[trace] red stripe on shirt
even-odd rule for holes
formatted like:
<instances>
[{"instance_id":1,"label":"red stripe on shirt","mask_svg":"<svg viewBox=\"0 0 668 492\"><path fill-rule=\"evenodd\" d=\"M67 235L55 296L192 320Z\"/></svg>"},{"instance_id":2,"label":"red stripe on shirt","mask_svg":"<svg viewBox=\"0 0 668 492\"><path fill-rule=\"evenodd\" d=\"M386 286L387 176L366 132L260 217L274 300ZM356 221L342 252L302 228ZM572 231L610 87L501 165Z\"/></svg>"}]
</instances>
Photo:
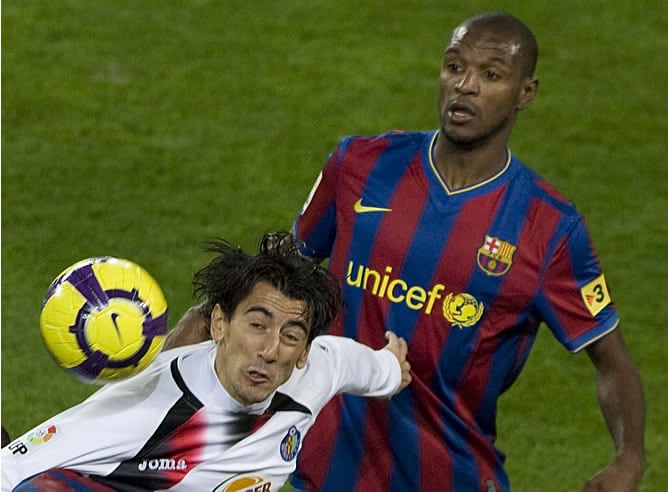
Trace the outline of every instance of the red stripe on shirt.
<instances>
[{"instance_id":1,"label":"red stripe on shirt","mask_svg":"<svg viewBox=\"0 0 668 492\"><path fill-rule=\"evenodd\" d=\"M440 313L434 312L430 315L441 318L436 322L430 322L426 315L422 315L412 339L409 357L412 349L423 356L419 359L411 361L414 372L421 381L422 386L414 379L410 389L415 393L416 411L415 417L421 432L420 438L421 490L425 491L438 490L450 481L453 457L445 450L444 442L446 438L442 429L442 418L439 412L441 405L439 398L432 393L430 386L437 370L443 344L448 337L451 329L450 325L442 319ZM499 206L505 186L496 191L468 201L459 213L441 257L432 284L438 283L441 276L450 279L445 287L447 292L461 293L465 291L476 265L476 257L474 253L481 245ZM454 399L460 415L465 415L469 425L474 425L474 419L464 409L456 395ZM451 269L452 264L457 264L456 270ZM488 220L481 220L482 216Z\"/></svg>"},{"instance_id":2,"label":"red stripe on shirt","mask_svg":"<svg viewBox=\"0 0 668 492\"><path fill-rule=\"evenodd\" d=\"M513 319L507 319L509 313L518 313L518 309L508 306L508 301L519 306L527 306L537 291L548 247L561 216L557 210L540 200L534 199L530 204L524 224L519 236L513 264L505 276L495 300L503 300L487 307L487 312L477 340L477 345L471 352L477 356L470 361L457 392L457 407L460 415L464 416L469 425L475 425L475 415L485 400L488 387L486 383L492 379L491 370L494 355L501 339L497 327L513 327L518 322L517 315L513 314ZM493 466L496 459L492 444L481 431L469 433L469 445L481 477L495 477Z\"/></svg>"}]
</instances>

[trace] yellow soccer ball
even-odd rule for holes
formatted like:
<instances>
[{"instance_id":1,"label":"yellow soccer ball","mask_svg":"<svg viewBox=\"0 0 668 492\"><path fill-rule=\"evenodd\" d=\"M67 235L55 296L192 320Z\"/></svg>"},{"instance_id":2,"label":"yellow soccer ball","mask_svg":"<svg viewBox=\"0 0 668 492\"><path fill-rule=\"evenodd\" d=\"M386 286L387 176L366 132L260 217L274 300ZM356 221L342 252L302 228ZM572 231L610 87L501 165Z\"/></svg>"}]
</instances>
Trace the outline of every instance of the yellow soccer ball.
<instances>
[{"instance_id":1,"label":"yellow soccer ball","mask_svg":"<svg viewBox=\"0 0 668 492\"><path fill-rule=\"evenodd\" d=\"M87 383L100 383L127 378L141 371L151 363L162 349L167 332L167 302L159 285L153 277L139 265L124 259L109 257L97 257L80 261L63 271L51 284L44 299L40 314L40 328L42 337L47 349L58 365L75 377Z\"/></svg>"}]
</instances>

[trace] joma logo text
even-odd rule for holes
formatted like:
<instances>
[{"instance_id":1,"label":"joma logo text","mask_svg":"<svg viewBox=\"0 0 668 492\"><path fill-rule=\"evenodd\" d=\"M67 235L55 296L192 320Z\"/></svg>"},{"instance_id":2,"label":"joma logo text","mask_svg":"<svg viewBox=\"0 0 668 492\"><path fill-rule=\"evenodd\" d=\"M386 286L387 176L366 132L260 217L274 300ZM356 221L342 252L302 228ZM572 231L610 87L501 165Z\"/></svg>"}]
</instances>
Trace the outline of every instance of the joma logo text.
<instances>
[{"instance_id":1,"label":"joma logo text","mask_svg":"<svg viewBox=\"0 0 668 492\"><path fill-rule=\"evenodd\" d=\"M177 460L169 458L161 458L159 459L144 460L138 464L139 471L144 471L148 470L155 471L160 471L187 470L187 464L185 460L181 459Z\"/></svg>"}]
</instances>

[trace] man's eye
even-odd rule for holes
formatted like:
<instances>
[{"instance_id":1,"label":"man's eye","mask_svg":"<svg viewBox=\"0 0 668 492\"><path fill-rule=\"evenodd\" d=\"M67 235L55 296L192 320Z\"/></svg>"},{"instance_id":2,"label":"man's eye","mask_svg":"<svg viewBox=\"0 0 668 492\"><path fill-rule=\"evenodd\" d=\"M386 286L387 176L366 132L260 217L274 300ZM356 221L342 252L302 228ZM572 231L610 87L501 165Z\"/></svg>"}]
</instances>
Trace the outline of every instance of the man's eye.
<instances>
[{"instance_id":1,"label":"man's eye","mask_svg":"<svg viewBox=\"0 0 668 492\"><path fill-rule=\"evenodd\" d=\"M283 333L283 337L285 341L289 344L294 345L298 344L301 340L303 338L293 333Z\"/></svg>"},{"instance_id":2,"label":"man's eye","mask_svg":"<svg viewBox=\"0 0 668 492\"><path fill-rule=\"evenodd\" d=\"M458 63L454 62L450 62L446 64L447 69L452 72L457 72L461 71L461 67Z\"/></svg>"},{"instance_id":3,"label":"man's eye","mask_svg":"<svg viewBox=\"0 0 668 492\"><path fill-rule=\"evenodd\" d=\"M495 72L490 70L486 70L485 73L486 78L490 80L498 80L499 78L499 77L498 73Z\"/></svg>"}]
</instances>

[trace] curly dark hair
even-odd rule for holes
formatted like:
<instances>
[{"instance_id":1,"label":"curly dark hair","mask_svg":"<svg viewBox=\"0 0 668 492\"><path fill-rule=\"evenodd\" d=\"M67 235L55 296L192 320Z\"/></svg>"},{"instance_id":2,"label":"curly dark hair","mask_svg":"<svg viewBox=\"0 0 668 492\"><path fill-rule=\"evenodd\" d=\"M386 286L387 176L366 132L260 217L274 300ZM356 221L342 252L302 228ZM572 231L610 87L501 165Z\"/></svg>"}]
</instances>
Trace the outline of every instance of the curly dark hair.
<instances>
[{"instance_id":1,"label":"curly dark hair","mask_svg":"<svg viewBox=\"0 0 668 492\"><path fill-rule=\"evenodd\" d=\"M328 270L311 259L300 254L297 242L291 233L286 231L275 231L267 233L260 239L257 255L251 255L224 239L218 239L205 243L204 250L218 254L209 264L195 273L193 278L194 294L200 298L206 298L201 307L201 314L209 320L214 306L219 304L225 317L229 321L239 303L248 296L258 282L267 282L288 298L305 302L305 318L309 326L308 344L318 335L326 331L336 316L342 304L341 290L338 282Z\"/></svg>"}]
</instances>

